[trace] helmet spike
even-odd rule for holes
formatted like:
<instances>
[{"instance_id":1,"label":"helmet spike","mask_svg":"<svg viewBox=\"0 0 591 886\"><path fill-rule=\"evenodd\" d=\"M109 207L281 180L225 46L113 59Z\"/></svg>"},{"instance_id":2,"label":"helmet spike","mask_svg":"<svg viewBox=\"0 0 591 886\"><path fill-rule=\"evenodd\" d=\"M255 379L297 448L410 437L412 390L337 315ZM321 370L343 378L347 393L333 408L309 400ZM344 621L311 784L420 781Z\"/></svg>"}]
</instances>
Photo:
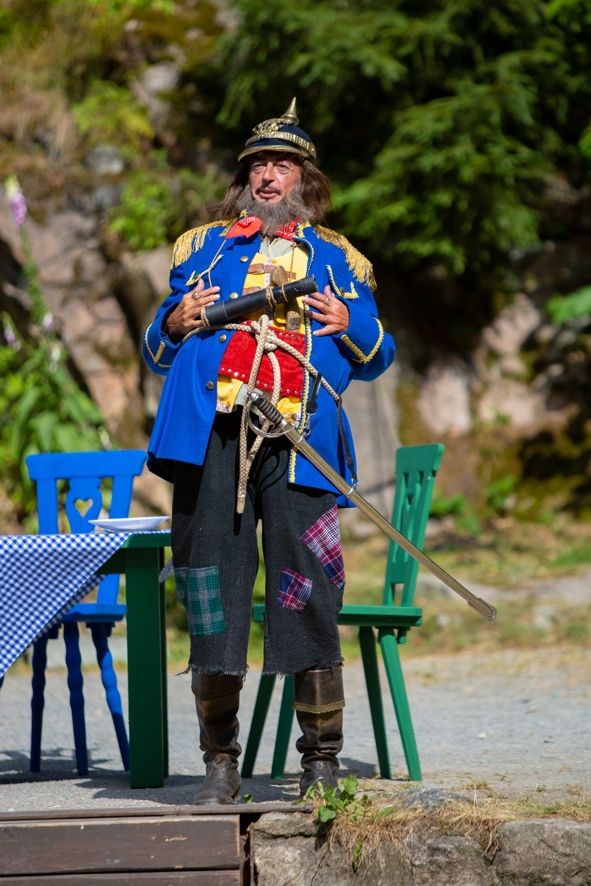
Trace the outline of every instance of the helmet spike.
<instances>
[{"instance_id":1,"label":"helmet spike","mask_svg":"<svg viewBox=\"0 0 591 886\"><path fill-rule=\"evenodd\" d=\"M296 109L296 97L293 97L291 102L288 108L281 117L280 119L290 124L295 125L299 124L299 120Z\"/></svg>"}]
</instances>

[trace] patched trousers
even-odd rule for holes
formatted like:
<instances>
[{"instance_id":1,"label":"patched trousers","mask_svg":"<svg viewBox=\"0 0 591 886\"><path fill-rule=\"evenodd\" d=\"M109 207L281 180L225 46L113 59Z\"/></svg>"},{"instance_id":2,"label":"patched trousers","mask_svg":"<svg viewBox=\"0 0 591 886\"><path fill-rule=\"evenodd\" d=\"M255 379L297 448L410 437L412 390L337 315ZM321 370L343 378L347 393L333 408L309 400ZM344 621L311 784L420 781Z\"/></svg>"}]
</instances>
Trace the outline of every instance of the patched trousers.
<instances>
[{"instance_id":1,"label":"patched trousers","mask_svg":"<svg viewBox=\"0 0 591 886\"><path fill-rule=\"evenodd\" d=\"M287 484L290 446L284 437L263 441L250 470L244 514L236 514L240 413L217 415L204 464L200 467L179 462L175 464L172 524L172 547L177 596L186 609L191 640L190 668L205 673L246 674L253 588L259 565L257 525L262 525L262 545L266 574L265 599L264 673L294 674L307 669L332 667L342 662L337 624L345 582L337 508L333 493Z\"/></svg>"}]
</instances>

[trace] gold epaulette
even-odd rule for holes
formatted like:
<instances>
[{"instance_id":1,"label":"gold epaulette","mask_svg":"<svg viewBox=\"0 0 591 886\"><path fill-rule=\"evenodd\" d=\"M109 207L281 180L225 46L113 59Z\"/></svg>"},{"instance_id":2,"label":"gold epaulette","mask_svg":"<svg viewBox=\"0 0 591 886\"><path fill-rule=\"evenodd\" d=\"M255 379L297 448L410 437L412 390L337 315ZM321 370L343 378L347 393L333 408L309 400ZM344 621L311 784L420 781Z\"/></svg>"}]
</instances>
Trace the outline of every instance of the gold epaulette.
<instances>
[{"instance_id":1,"label":"gold epaulette","mask_svg":"<svg viewBox=\"0 0 591 886\"><path fill-rule=\"evenodd\" d=\"M202 248L208 231L212 228L219 227L226 227L230 222L227 220L217 220L189 230L181 235L176 241L173 249L172 262L172 268L177 267L187 260L192 254Z\"/></svg>"},{"instance_id":2,"label":"gold epaulette","mask_svg":"<svg viewBox=\"0 0 591 886\"><path fill-rule=\"evenodd\" d=\"M344 252L346 261L349 268L355 277L362 282L368 285L373 291L377 288L372 266L368 259L360 252L342 235L328 228L322 226L318 226L314 228L320 238L338 247Z\"/></svg>"}]
</instances>

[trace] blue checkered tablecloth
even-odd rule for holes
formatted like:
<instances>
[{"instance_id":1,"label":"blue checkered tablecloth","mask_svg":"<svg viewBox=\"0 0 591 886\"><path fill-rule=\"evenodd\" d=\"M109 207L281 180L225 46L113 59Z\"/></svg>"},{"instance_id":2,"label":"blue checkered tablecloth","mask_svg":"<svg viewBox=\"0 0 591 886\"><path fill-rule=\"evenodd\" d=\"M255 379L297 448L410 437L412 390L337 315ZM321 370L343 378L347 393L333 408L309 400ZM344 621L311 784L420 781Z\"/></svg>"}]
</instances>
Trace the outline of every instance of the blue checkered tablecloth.
<instances>
[{"instance_id":1,"label":"blue checkered tablecloth","mask_svg":"<svg viewBox=\"0 0 591 886\"><path fill-rule=\"evenodd\" d=\"M97 569L134 533L128 532L109 533L0 536L0 678L5 671L40 634L60 621L62 616L97 584Z\"/></svg>"}]
</instances>

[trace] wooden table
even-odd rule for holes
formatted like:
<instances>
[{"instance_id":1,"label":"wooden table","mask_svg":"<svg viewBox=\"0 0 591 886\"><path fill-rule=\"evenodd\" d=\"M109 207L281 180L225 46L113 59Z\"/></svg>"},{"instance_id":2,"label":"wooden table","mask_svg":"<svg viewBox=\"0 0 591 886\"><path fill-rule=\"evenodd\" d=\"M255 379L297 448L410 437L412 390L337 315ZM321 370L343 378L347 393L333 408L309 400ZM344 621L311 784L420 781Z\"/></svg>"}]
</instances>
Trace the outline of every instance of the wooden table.
<instances>
[{"instance_id":1,"label":"wooden table","mask_svg":"<svg viewBox=\"0 0 591 886\"><path fill-rule=\"evenodd\" d=\"M130 746L130 785L136 788L161 787L168 772L167 684L164 585L160 583L159 577L164 561L164 548L170 547L170 532L131 535L122 546L101 568L101 573L124 573L126 582L128 677L129 742Z\"/></svg>"}]
</instances>

